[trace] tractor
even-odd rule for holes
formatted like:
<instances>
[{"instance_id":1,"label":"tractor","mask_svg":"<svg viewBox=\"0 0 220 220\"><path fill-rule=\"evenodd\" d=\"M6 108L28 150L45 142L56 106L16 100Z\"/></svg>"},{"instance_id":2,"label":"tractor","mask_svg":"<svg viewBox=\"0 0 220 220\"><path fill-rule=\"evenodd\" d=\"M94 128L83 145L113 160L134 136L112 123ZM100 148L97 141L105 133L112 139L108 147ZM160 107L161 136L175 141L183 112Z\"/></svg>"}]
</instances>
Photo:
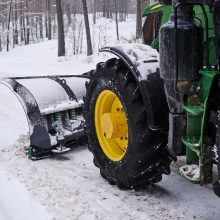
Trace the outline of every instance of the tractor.
<instances>
[{"instance_id":1,"label":"tractor","mask_svg":"<svg viewBox=\"0 0 220 220\"><path fill-rule=\"evenodd\" d=\"M146 8L144 12L143 37L143 44L127 44L102 48L101 51L114 54L116 58L97 64L96 69L82 75L62 76L25 77L5 78L0 81L15 93L25 110L30 127L30 136L31 144L26 153L32 160L65 152L71 149L75 142L88 139L88 147L94 157L94 165L100 169L100 174L111 184L116 185L122 189L136 189L144 186L149 183L156 183L162 180L162 174L169 175L172 161L176 161L179 156L185 156L185 165L180 168L180 173L190 182L204 185L212 183L215 194L220 197L220 68L220 0L158 0L160 1ZM218 178L213 178L213 165L217 166ZM38 84L42 84L39 92Z\"/></svg>"}]
</instances>

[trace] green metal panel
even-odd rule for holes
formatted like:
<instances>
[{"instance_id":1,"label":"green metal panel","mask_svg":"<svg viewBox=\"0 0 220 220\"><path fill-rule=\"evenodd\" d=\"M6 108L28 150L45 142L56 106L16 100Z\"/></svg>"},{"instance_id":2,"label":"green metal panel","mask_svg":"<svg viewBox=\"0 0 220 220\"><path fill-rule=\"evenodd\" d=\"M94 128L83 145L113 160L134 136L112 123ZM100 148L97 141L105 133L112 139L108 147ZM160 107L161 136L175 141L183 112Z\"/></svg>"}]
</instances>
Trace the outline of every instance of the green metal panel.
<instances>
[{"instance_id":1,"label":"green metal panel","mask_svg":"<svg viewBox=\"0 0 220 220\"><path fill-rule=\"evenodd\" d=\"M208 5L204 6L207 14L208 20L208 34L209 54L209 58L211 66L216 64L216 50L213 35L214 37L214 28L213 19L213 15L210 11ZM195 22L199 23L197 24L202 24L204 31L205 29L205 21L204 16L202 10L200 6L196 6L194 7L195 15ZM204 58L206 53L206 51L205 50L204 52ZM205 30L204 32L204 40L205 38ZM205 49L205 47L204 46L204 51Z\"/></svg>"}]
</instances>

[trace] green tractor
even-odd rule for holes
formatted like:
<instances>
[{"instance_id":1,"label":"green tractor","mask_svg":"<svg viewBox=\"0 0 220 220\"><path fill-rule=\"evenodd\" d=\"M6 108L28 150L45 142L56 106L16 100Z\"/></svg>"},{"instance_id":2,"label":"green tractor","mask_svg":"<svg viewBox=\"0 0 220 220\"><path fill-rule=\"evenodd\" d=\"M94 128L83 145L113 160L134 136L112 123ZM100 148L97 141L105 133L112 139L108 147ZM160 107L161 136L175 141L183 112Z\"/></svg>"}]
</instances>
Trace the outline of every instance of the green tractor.
<instances>
[{"instance_id":1,"label":"green tractor","mask_svg":"<svg viewBox=\"0 0 220 220\"><path fill-rule=\"evenodd\" d=\"M144 10L145 21L143 27L143 37L145 45L151 45L151 47L137 44L120 46L101 49L117 55L120 59L112 59L104 63L99 63L88 84L85 105L86 130L89 142L89 148L94 156L94 163L100 170L101 175L112 184L116 184L121 188L137 188L141 187L149 182L156 183L162 179L162 174L170 175L170 164L178 156L186 155L186 165L180 168L181 174L190 181L202 185L214 182L214 191L220 197L220 189L219 180L213 181L212 169L213 164L217 164L220 173L220 163L219 159L220 151L220 76L219 72L220 56L220 1L212 1L162 0Z\"/></svg>"},{"instance_id":2,"label":"green tractor","mask_svg":"<svg viewBox=\"0 0 220 220\"><path fill-rule=\"evenodd\" d=\"M171 162L177 160L177 156L186 156L186 165L180 168L181 174L191 182L203 185L213 183L215 194L220 197L220 66L220 0L161 0L146 9L144 13L143 38L145 44L129 44L104 48L100 51L113 53L117 58L113 58L104 63L99 63L96 69L80 76L64 76L20 77L0 80L0 82L10 88L17 96L25 110L30 127L30 137L31 145L27 150L29 157L35 159L68 151L77 140L88 138L89 149L94 156L94 163L100 170L100 175L110 183L126 189L139 188L149 183L156 183L162 180L162 174L169 175ZM42 98L39 94L39 89L36 83L49 88ZM213 165L217 165L219 178L214 179L212 172ZM48 97L56 95L56 99L52 100Z\"/></svg>"}]
</instances>

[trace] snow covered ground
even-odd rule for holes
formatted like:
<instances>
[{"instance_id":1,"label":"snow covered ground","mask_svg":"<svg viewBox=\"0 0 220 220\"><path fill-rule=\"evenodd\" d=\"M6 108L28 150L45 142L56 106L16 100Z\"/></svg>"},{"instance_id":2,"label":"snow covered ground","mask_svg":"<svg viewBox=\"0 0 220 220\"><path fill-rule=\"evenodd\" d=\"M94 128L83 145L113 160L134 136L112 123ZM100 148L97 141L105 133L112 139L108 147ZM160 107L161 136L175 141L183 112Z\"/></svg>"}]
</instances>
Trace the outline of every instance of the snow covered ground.
<instances>
[{"instance_id":1,"label":"snow covered ground","mask_svg":"<svg viewBox=\"0 0 220 220\"><path fill-rule=\"evenodd\" d=\"M1 166L0 175L0 219L3 220L8 220L12 219L21 220L28 219L37 220L42 219L42 217L45 219L51 219L52 217L47 212L45 208L38 203L33 201L31 195L24 186L8 173L3 171Z\"/></svg>"},{"instance_id":2,"label":"snow covered ground","mask_svg":"<svg viewBox=\"0 0 220 220\"><path fill-rule=\"evenodd\" d=\"M98 50L103 47L108 46L113 46L117 44L115 24L113 20L101 18L97 20L97 25L92 25L91 30L94 48L94 56L87 58L85 54L86 52L86 44L85 33L83 39L82 50L83 54L79 54L75 56L73 56L72 46L73 42L72 38L68 34L66 38L66 50L67 56L60 58L57 57L57 40L42 42L26 46L20 47L16 47L15 49L11 49L9 53L6 52L0 53L0 76L15 76L44 75L77 74L81 74L91 70L95 68L97 63L107 59L111 56L108 54L99 53ZM133 41L134 37L135 29L135 20L134 15L131 15L126 22L119 22L120 36L120 43L127 43ZM79 20L83 18L78 18Z\"/></svg>"},{"instance_id":3,"label":"snow covered ground","mask_svg":"<svg viewBox=\"0 0 220 220\"><path fill-rule=\"evenodd\" d=\"M53 219L81 219L85 220L90 219L117 219L115 220L124 219L163 220L177 219L186 220L196 219L201 220L219 220L220 213L219 208L220 203L218 198L213 194L211 187L203 187L191 184L181 177L178 173L178 168L174 165L172 174L168 177L164 177L163 181L156 185L148 185L145 189L134 191L120 191L116 186L111 186L104 180L100 176L98 171L94 166L92 162L92 156L88 151L86 146L80 146L73 151L65 155L50 159L34 162L27 159L23 150L28 143L28 139L23 136L16 145L6 150L0 152L0 169L17 179L29 192L32 198L31 202L38 202L47 209L48 213L53 216ZM8 198L5 202L5 197L0 197L0 204L10 205L13 214L16 210L12 205L14 200L23 202L23 192L19 196L5 196ZM26 211L28 214L33 207L29 206ZM40 219L46 219L48 216L41 215ZM15 220L19 218L7 218L7 214L5 218Z\"/></svg>"},{"instance_id":4,"label":"snow covered ground","mask_svg":"<svg viewBox=\"0 0 220 220\"><path fill-rule=\"evenodd\" d=\"M177 165L173 163L172 170L172 175L163 177L163 181L156 185L148 185L145 189L129 191L120 191L116 186L111 186L104 180L100 177L98 169L93 166L92 157L86 146L79 146L71 152L65 155L53 158L35 162L28 160L24 152L24 148L29 145L28 132L28 128L23 110L14 96L4 87L0 85L0 207L0 220L9 220L50 219L65 220L80 219L84 220L93 219L112 219L117 220L121 219L166 220L189 220L193 219L204 220L220 220L220 199L216 197L210 187L203 187L189 183L184 178L179 175ZM49 42L45 42L24 47L18 47L8 53L4 52L0 54L0 76L36 75L49 74L79 74L94 68L98 61L106 59L106 55L94 56L88 60L85 55L78 55L77 57L69 56L62 58L56 58L57 48L57 42L54 40ZM131 20L124 24L123 33L127 38L135 32L134 22ZM109 20L107 32L112 44L117 41L113 38L114 25Z\"/></svg>"}]
</instances>

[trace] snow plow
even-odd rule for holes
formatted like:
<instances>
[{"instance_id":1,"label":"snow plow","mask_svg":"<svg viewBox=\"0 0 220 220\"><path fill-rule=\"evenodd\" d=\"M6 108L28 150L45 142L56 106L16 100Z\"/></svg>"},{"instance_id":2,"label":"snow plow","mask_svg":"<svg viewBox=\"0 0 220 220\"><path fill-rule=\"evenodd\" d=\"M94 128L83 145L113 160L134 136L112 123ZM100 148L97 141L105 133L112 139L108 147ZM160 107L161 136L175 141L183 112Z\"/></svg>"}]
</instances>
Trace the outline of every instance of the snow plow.
<instances>
[{"instance_id":1,"label":"snow plow","mask_svg":"<svg viewBox=\"0 0 220 220\"><path fill-rule=\"evenodd\" d=\"M25 77L17 77L0 79L0 83L8 87L16 96L19 100L26 114L29 126L30 140L30 146L27 150L27 154L29 158L35 160L69 151L72 148L68 148L75 142L78 142L84 138L85 138L84 120L82 116L83 96L85 93L85 82L88 80L86 74L80 78L69 76L47 76Z\"/></svg>"},{"instance_id":2,"label":"snow plow","mask_svg":"<svg viewBox=\"0 0 220 220\"><path fill-rule=\"evenodd\" d=\"M64 151L66 147L84 135L84 126L89 148L94 156L94 163L100 170L100 175L110 183L122 188L130 189L142 187L148 183L156 183L162 180L162 174L169 175L171 161L176 161L178 156L186 156L186 165L180 168L180 172L188 181L204 185L213 183L214 193L220 197L220 163L219 159L220 151L220 120L219 116L220 106L220 1L162 0L152 5L144 11L145 20L143 28L143 34L144 44L131 44L104 48L100 51L113 53L118 58L113 58L104 63L97 64L97 69L81 76L58 76L54 78L38 79L30 79L35 86L38 80L45 80L55 83L60 88L52 87L53 94L42 94L38 97L39 87L36 92L33 85L25 84L27 79L20 78L4 79L0 81L9 86L17 95L25 107L30 125L32 145L30 149L30 154L33 158L36 152L40 154L49 150L58 153ZM52 100L44 105L47 95L54 97L59 96L61 87L65 93L66 98L60 97L61 102L56 104L56 99ZM213 180L212 169L215 164L218 169L218 178ZM79 80L79 88L72 86ZM52 86L45 84L48 89ZM82 119L82 107L84 119Z\"/></svg>"}]
</instances>

